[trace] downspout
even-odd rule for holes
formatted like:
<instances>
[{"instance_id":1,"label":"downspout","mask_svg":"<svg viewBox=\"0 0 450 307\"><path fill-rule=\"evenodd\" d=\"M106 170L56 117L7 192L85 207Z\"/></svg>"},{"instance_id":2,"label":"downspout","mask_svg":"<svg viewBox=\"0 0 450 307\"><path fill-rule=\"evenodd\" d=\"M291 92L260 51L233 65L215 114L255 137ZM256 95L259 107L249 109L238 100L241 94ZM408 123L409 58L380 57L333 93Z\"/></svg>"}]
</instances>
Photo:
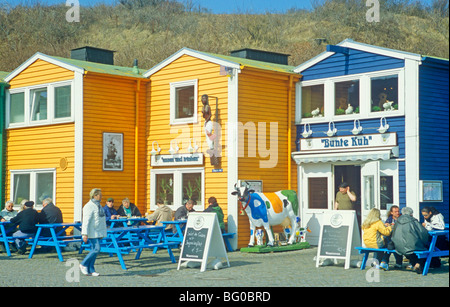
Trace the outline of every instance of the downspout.
<instances>
[{"instance_id":1,"label":"downspout","mask_svg":"<svg viewBox=\"0 0 450 307\"><path fill-rule=\"evenodd\" d=\"M291 129L292 124L291 120L292 116L292 85L293 75L290 75L289 78L288 83L289 81L288 90L288 142L288 148L287 152L288 164L288 190L291 190L292 184L292 170L291 165L292 137L292 127Z\"/></svg>"},{"instance_id":2,"label":"downspout","mask_svg":"<svg viewBox=\"0 0 450 307\"><path fill-rule=\"evenodd\" d=\"M140 93L141 80L137 79L136 82L135 104L135 186L134 197L135 203L137 206L138 195L139 173L139 151L138 153L139 147L139 124L140 110L139 106L140 96L139 91Z\"/></svg>"},{"instance_id":3,"label":"downspout","mask_svg":"<svg viewBox=\"0 0 450 307\"><path fill-rule=\"evenodd\" d=\"M5 176L5 153L6 147L5 126L5 100L6 94L5 96L6 87L9 85L0 81L0 139L0 210L2 209L5 202L5 196L4 192L5 192L4 188L5 186L4 182Z\"/></svg>"}]
</instances>

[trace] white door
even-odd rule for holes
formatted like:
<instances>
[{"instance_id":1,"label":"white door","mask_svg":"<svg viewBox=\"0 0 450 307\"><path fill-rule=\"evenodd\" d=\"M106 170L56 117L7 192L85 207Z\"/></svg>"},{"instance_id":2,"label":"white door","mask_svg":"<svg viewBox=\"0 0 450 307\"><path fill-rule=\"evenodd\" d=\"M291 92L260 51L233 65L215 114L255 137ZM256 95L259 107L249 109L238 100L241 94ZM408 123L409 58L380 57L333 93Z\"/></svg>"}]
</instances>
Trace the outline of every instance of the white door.
<instances>
[{"instance_id":1,"label":"white door","mask_svg":"<svg viewBox=\"0 0 450 307\"><path fill-rule=\"evenodd\" d=\"M361 221L362 224L370 211L374 208L380 209L380 202L379 204L380 196L380 161L372 161L368 162L361 166L361 214L362 216Z\"/></svg>"},{"instance_id":2,"label":"white door","mask_svg":"<svg viewBox=\"0 0 450 307\"><path fill-rule=\"evenodd\" d=\"M333 196L331 191L333 191L332 168L331 164L317 163L319 164L303 164L299 166L299 197L301 204L301 223L302 227L307 226L311 232L306 232L306 239L310 244L314 245L318 244L322 219L324 212L333 208Z\"/></svg>"}]
</instances>

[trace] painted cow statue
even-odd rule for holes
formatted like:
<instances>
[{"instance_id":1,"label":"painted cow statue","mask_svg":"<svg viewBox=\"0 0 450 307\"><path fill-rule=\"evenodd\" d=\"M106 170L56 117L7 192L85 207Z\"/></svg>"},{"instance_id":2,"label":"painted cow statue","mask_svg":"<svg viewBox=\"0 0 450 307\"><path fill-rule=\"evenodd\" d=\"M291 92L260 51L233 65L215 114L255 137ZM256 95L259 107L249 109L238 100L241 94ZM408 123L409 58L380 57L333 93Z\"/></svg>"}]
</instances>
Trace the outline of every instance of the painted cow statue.
<instances>
[{"instance_id":1,"label":"painted cow statue","mask_svg":"<svg viewBox=\"0 0 450 307\"><path fill-rule=\"evenodd\" d=\"M255 228L263 226L266 231L268 238L268 246L274 246L274 238L270 228L270 226L281 224L285 218L289 218L293 233L296 233L298 226L296 222L299 211L298 200L296 192L292 190L284 190L272 193L260 193L250 189L246 182L243 187L239 187L235 184L235 190L231 194L237 196L250 221L251 235L248 247L254 246L255 234ZM291 244L294 242L295 236L291 236L287 244Z\"/></svg>"}]
</instances>

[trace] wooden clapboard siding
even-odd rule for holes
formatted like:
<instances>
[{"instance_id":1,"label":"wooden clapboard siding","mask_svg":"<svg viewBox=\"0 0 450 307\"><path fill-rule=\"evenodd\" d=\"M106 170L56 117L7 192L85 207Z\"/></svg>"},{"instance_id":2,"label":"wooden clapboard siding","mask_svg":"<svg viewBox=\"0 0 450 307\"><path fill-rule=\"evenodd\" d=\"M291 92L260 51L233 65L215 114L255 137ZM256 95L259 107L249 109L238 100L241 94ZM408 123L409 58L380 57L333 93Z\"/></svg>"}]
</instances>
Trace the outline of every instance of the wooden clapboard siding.
<instances>
[{"instance_id":1,"label":"wooden clapboard siding","mask_svg":"<svg viewBox=\"0 0 450 307\"><path fill-rule=\"evenodd\" d=\"M295 151L295 145L296 131L294 123L295 103L295 83L299 77L293 76L291 87L291 104L290 117L288 121L289 74L261 70L245 67L239 76L238 103L238 119L241 124L252 129L254 123L257 138L249 137L248 131L244 131L244 139L240 143L238 163L238 179L243 180L263 180L263 192L272 192L288 188L288 159L292 159L288 155L288 125L291 125L291 151ZM258 123L266 123L265 140L267 149L271 149L270 138L278 140L276 151L277 155L277 162L274 168L261 168L260 161L270 158L262 158L258 149L258 134L263 135L264 131L259 131ZM249 218L245 214L238 217L238 248L248 245L250 234ZM296 164L291 162L291 189L297 191L297 171ZM270 122L278 124L277 135L270 135ZM282 231L281 226L274 227L274 232ZM254 151L257 157L249 156L249 147L255 151L250 150L250 156Z\"/></svg>"},{"instance_id":2,"label":"wooden clapboard siding","mask_svg":"<svg viewBox=\"0 0 450 307\"><path fill-rule=\"evenodd\" d=\"M221 139L222 148L225 148L227 137L226 125L228 118L228 80L226 76L220 76L220 65L195 58L185 54L151 76L151 86L147 87L149 101L147 109L148 132L147 139L147 152L152 151L152 142L156 140L162 150L160 154L169 154L170 140L177 138L181 153L187 153L189 138L195 138L200 147L199 152L206 153L207 149L203 125L201 95L206 94L219 97L220 120L222 140ZM170 83L198 79L197 115L198 123L182 125L170 125ZM213 168L210 163L209 156L205 154L205 192L203 196L206 202L210 196L215 196L223 210L226 219L228 213L227 194L227 168L228 164L226 150L222 149L222 163L223 173L212 173ZM150 199L155 196L150 195L150 171L147 175L147 203L150 204ZM214 98L209 98L212 112L212 119L215 119L216 104ZM146 157L147 168L151 170L150 157Z\"/></svg>"},{"instance_id":3,"label":"wooden clapboard siding","mask_svg":"<svg viewBox=\"0 0 450 307\"><path fill-rule=\"evenodd\" d=\"M54 82L72 80L74 77L74 72L50 63L40 59L38 59L10 81L10 89L21 88L19 87L30 86Z\"/></svg>"},{"instance_id":4,"label":"wooden clapboard siding","mask_svg":"<svg viewBox=\"0 0 450 307\"><path fill-rule=\"evenodd\" d=\"M146 92L146 82L142 79L139 94L139 154L138 158L139 166L138 199L135 199L135 132L136 124L135 111L137 80L129 78L122 78L106 75L88 73L84 79L84 102L83 145L84 149L83 156L83 204L89 201L89 193L92 188L101 188L104 199L112 197L116 200L115 205L116 209L120 206L122 198L128 197L132 203L136 204L141 212L144 213L145 207L145 163L146 155L145 136L146 118L145 114ZM123 133L124 148L123 157L123 171L103 171L103 132Z\"/></svg>"},{"instance_id":5,"label":"wooden clapboard siding","mask_svg":"<svg viewBox=\"0 0 450 307\"><path fill-rule=\"evenodd\" d=\"M55 204L63 211L64 222L73 222L74 194L74 123L67 124L50 125L34 127L30 127L6 130L6 134L8 146L6 152L6 178L5 183L6 195L6 199L11 198L10 192L11 170L41 169L52 168L56 169L56 195ZM68 163L65 170L61 169L60 162L61 158L66 158Z\"/></svg>"}]
</instances>

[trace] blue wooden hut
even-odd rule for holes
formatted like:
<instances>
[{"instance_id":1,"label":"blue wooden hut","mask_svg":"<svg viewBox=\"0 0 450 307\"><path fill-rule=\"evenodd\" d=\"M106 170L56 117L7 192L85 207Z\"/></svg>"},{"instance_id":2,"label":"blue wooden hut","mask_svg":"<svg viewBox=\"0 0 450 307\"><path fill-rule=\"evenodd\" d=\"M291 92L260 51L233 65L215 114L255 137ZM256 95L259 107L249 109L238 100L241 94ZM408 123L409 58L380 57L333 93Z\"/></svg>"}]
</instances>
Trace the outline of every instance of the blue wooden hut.
<instances>
[{"instance_id":1,"label":"blue wooden hut","mask_svg":"<svg viewBox=\"0 0 450 307\"><path fill-rule=\"evenodd\" d=\"M313 231L308 241L314 243L318 237L322 215L325 211L334 209L339 184L346 181L357 197L354 207L361 222L372 208L380 209L384 218L392 205L413 207L415 217L421 218L420 209L425 206L433 206L443 214L448 224L449 213L449 60L368 45L348 39L336 45L328 45L326 51L295 68L303 77L297 85L296 98L297 150L291 155L298 165L298 188L303 222L308 224Z\"/></svg>"}]
</instances>

